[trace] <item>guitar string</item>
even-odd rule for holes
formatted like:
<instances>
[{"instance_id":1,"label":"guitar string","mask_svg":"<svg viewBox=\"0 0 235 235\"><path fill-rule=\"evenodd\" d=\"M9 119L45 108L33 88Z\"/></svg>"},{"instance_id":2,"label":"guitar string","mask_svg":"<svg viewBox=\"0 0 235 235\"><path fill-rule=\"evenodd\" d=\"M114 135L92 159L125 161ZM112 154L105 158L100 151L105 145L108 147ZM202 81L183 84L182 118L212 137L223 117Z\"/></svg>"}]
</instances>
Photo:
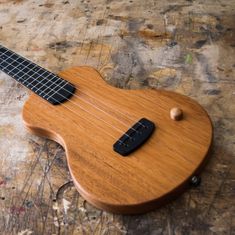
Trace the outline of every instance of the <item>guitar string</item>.
<instances>
[{"instance_id":1,"label":"guitar string","mask_svg":"<svg viewBox=\"0 0 235 235\"><path fill-rule=\"evenodd\" d=\"M101 130L103 130L100 132L103 132L111 137L116 140L117 138L113 136L113 135L106 131L102 128L100 126L94 125L97 127ZM72 112L76 115L82 118L83 120L84 118L75 111L71 109L65 105L63 105L65 108ZM116 141L121 143L122 144L126 144L121 140L119 139ZM33 114L26 109L23 110L25 111L31 115ZM47 105L48 103L46 100L42 99L42 102L45 102ZM85 120L92 124L94 124L93 122L88 120L88 119ZM79 124L76 124L78 123L74 121L74 122L76 125L77 126L80 128ZM56 99L52 98L54 101L59 102Z\"/></svg>"},{"instance_id":2,"label":"guitar string","mask_svg":"<svg viewBox=\"0 0 235 235\"><path fill-rule=\"evenodd\" d=\"M101 109L93 105L93 104L86 100L75 94L74 94L63 87L58 88L61 89L62 89L72 95L73 95L79 99L83 100L84 102L89 104L95 108L98 109L104 113L115 119L124 125L128 127L129 127L129 125L121 121L117 118L113 116ZM46 71L43 72L43 74L47 71L34 63L28 60L28 59L21 56L19 56L25 59L30 63L33 63L35 66L29 70L33 71L35 75L36 74L40 76L38 77L42 77L42 74L39 74L38 71L32 70L36 67L40 67L39 68ZM117 110L115 110L126 118L132 121L132 122L136 122L136 120L134 120L129 117L123 113ZM47 89L51 87L50 86L55 84L54 82L49 79L45 82L47 83L42 84L40 81L39 83L43 85L42 86L41 88L45 86L49 81L53 83L48 87L46 87ZM9 49L5 48L7 50L4 54L8 51L9 51L15 54L14 52ZM80 91L82 93L90 97L92 96L90 95L89 95L84 92ZM138 122L141 126L145 127L143 124L138 121ZM56 74L51 73L54 77L57 78L55 75ZM46 94L42 97L44 98L49 94ZM37 85L35 84L34 86L29 89L32 89ZM40 95L44 92L42 91L38 94ZM41 89L40 88L35 91L33 92L36 92ZM79 90L78 87L77 87L74 85L75 88ZM60 83L55 85L57 86L56 87L60 85ZM131 127L132 130L136 131L135 129ZM26 81L31 78L29 76L29 78L24 81ZM60 79L63 81L67 82L66 80ZM29 85L35 81L32 81L28 86ZM106 105L105 106L109 108L111 108ZM54 90L52 89L49 93ZM102 101L101 103L104 105L104 104ZM15 61L19 59L17 57L17 59ZM10 63L7 67L10 65L11 65ZM22 71L18 71L18 73L20 72ZM42 79L43 80L46 78ZM64 85L66 85L65 83ZM48 98L50 98L49 96ZM94 98L93 96L92 98Z\"/></svg>"},{"instance_id":3,"label":"guitar string","mask_svg":"<svg viewBox=\"0 0 235 235\"><path fill-rule=\"evenodd\" d=\"M79 117L83 118L82 116L77 113L77 112L72 109L70 109L67 105L63 104L64 107L72 112L76 115L81 116ZM111 137L115 139L117 139L116 137L115 137L111 134L105 131L104 130L104 129L99 126L95 125L97 127L103 131L104 132ZM56 99L52 97L52 99L58 103L60 103L62 106L62 103L61 103ZM118 142L122 143L120 144L125 144L124 142L119 139L118 140ZM42 101L48 104L48 102L46 100L42 99ZM29 113L30 115L33 113L31 113L25 109L25 111ZM86 121L87 121L92 124L93 124L92 122L86 119ZM80 126L75 122L75 123L80 129ZM26 86L25 84L22 85ZM90 114L89 111L88 113ZM0 64L1 66L1 62Z\"/></svg>"},{"instance_id":4,"label":"guitar string","mask_svg":"<svg viewBox=\"0 0 235 235\"><path fill-rule=\"evenodd\" d=\"M80 108L84 111L88 113L94 117L104 122L113 128L117 130L121 133L123 134L123 131L121 129L117 128L111 124L107 122L100 118L98 118L91 113L89 112L80 105L77 104L68 99L64 96L60 94L60 96L61 96L66 99L66 100L71 102L75 105ZM101 111L106 114L107 114L114 119L115 119L124 125L128 126L126 124L122 122L118 119L117 119L110 114L99 108L95 106L91 103L90 102L80 98L80 97L76 95L78 98L79 99L83 100L84 102L88 103L96 109ZM26 80L22 81L20 81L21 79L18 80L24 85L28 88L31 89L28 87L33 81L27 84L27 80L31 78L29 76ZM53 98L53 100L62 105L62 103L57 100L56 100L52 97L53 95L53 94L46 99ZM52 87L52 89L49 88L50 90L49 94L52 91L54 91L54 94L59 91L55 91ZM41 82L35 79L33 80L38 82L43 85ZM124 135L129 136L127 137L131 138L128 134L124 133ZM6 71L10 74L12 72L10 71ZM0 58L2 61L3 59L0 56ZM135 129L131 127L131 129L135 130L136 131ZM63 89L63 87L60 87L60 89ZM72 92L69 93L73 94ZM0 65L2 64L1 62ZM6 66L7 67L10 65ZM64 90L66 90L65 88ZM48 87L47 88L48 90Z\"/></svg>"},{"instance_id":5,"label":"guitar string","mask_svg":"<svg viewBox=\"0 0 235 235\"><path fill-rule=\"evenodd\" d=\"M46 88L48 89L49 87L50 91L49 93L51 93L51 91L53 91L52 95L51 95L46 99L53 98L55 100L52 96L58 92L61 89L65 90L66 91L71 94L72 94L71 92L66 90L63 86L59 88L59 90L57 91L56 91L52 88L51 90L50 86ZM111 115L103 110L99 108L98 108L89 102L85 100L84 100L85 102L90 104L91 105L95 108L116 119L116 118ZM90 115L95 116L89 112L88 111L84 109L80 106L68 99L62 95L60 94L61 96L70 102L74 103L75 105L79 107L86 112L88 112ZM117 130L119 130L122 134L123 132L123 131L106 122L102 119L98 119L104 122ZM25 85L24 83L30 78L30 76L26 81L22 82L26 87L29 85L31 85L33 81L30 83ZM119 122L125 125L126 125L123 121L122 123L119 119L117 119ZM128 134L124 133L124 135L129 136L127 137L131 138ZM131 129L132 129L136 132L137 130L131 127ZM41 88L45 85L40 82L39 83L43 85L42 86ZM78 97L78 99L82 99L81 98L74 94L74 95ZM140 124L143 126L145 126L142 123L138 122ZM10 71L7 72L9 73L15 69L15 68ZM36 73L39 74L33 70L34 74ZM56 88L59 84L61 83L57 84L56 83ZM30 70L34 69L35 65L34 67L30 69ZM105 10L104 14L105 16L106 8ZM10 51L6 48L4 48L8 51ZM54 83L53 80L51 86ZM7 67L12 64L10 63ZM31 64L32 62L28 60ZM16 54L15 53L11 51L14 54ZM26 75L30 75L28 74L26 73ZM62 79L61 79L62 81L64 80ZM35 86L36 85L32 86L35 87ZM32 89L32 88L33 87L29 88ZM43 99L45 97L44 95ZM62 103L60 102L59 102L60 104ZM96 115L95 118L97 118ZM2 47L1 45L0 48ZM18 64L17 67L19 66ZM18 73L20 72L19 70ZM36 66L38 66L37 64ZM35 78L34 80L36 80ZM66 80L65 82L67 82ZM66 85L65 83L64 85ZM40 66L39 67L40 69ZM58 101L57 102L58 104Z\"/></svg>"},{"instance_id":6,"label":"guitar string","mask_svg":"<svg viewBox=\"0 0 235 235\"><path fill-rule=\"evenodd\" d=\"M125 115L123 116L133 122L135 122L137 121L131 118L127 115L123 113L118 110L114 110L117 112L121 114L121 115ZM144 126L141 122L138 121L137 123L141 125L141 126L145 128L145 124ZM87 94L83 92L84 94L95 99L95 97L91 97L93 96ZM119 41L117 48L118 48L117 51L119 51L120 42ZM111 57L112 52L114 49L112 48L110 52L109 53ZM80 74L79 77L80 75L80 77L85 79L85 77ZM113 70L111 78L112 77L113 77L114 74L114 70ZM122 21L121 24L120 28L122 29L122 23L123 25ZM104 105L104 103L99 101L101 103ZM109 106L108 106L109 108L111 107ZM120 37L119 34L118 36ZM105 106L107 106L106 104ZM112 35L113 37L113 34Z\"/></svg>"},{"instance_id":7,"label":"guitar string","mask_svg":"<svg viewBox=\"0 0 235 235\"><path fill-rule=\"evenodd\" d=\"M83 100L84 102L89 104L93 106L94 108L99 110L104 113L107 114L114 119L115 119L124 125L128 127L130 126L121 121L115 117L101 109L95 106L91 103L88 101L83 99L75 94L74 94L63 87L60 87L59 90L62 89L75 96L79 99ZM118 113L119 113L128 119L134 122L137 120L133 120L123 113L122 114L119 110ZM136 132L138 132L137 130L132 127L129 129L131 129ZM107 10L106 8L103 15L104 17L102 18L104 18ZM141 126L145 127L142 123L138 121L138 122ZM85 93L80 91L82 93L90 97L92 97ZM37 85L35 84L34 86L29 89L31 89L35 87ZM46 85L47 83L46 81L46 84L42 84L42 87ZM51 96L53 96L53 92L52 94L49 98L48 96L48 99L52 97ZM99 34L97 41L98 41L100 36ZM39 76L41 75L36 72ZM29 60L25 58L27 60L30 62ZM40 95L42 92L39 93L39 94ZM105 104L101 102L103 105ZM8 50L7 48L4 49ZM34 69L33 72L35 73ZM50 85L53 85L53 81L52 84ZM37 91L40 89L35 90ZM50 81L49 78L48 81ZM77 88L76 85L75 88ZM55 90L53 89L52 89L53 91ZM106 107L108 106L106 105L105 105ZM101 34L101 29L100 32ZM29 84L30 85L32 82ZM9 51L11 51L10 49ZM36 66L38 66L37 64ZM64 85L66 85L65 83ZM115 111L117 111L116 109Z\"/></svg>"},{"instance_id":8,"label":"guitar string","mask_svg":"<svg viewBox=\"0 0 235 235\"><path fill-rule=\"evenodd\" d=\"M136 122L136 120L135 120L132 118L131 118L126 114L119 111L120 110L116 110L114 111L120 114L125 117L125 118L130 120L132 122ZM93 99L97 102L97 99L93 96L83 91L80 91L80 93L84 94L89 97ZM112 110L114 110L109 106L107 105L103 102L99 100L98 102L102 104L102 106L104 106ZM79 73L79 77L85 79L87 78L81 75L83 74L77 72L78 75ZM137 123L141 125L143 127L144 127L146 126L142 124L142 123L138 121ZM112 52L112 51L114 49L111 49L111 51L109 53L110 57ZM123 24L121 21L121 27L120 27L122 30L122 24ZM119 48L120 43L118 43L118 47L116 48ZM134 130L136 129L130 128ZM106 24L104 25L107 25L107 21ZM112 35L113 37L114 32ZM112 76L114 73L113 71ZM76 85L75 87L77 88Z\"/></svg>"},{"instance_id":9,"label":"guitar string","mask_svg":"<svg viewBox=\"0 0 235 235\"><path fill-rule=\"evenodd\" d=\"M135 120L127 115L123 113L118 110L115 110L115 112L117 112L123 116L127 119L128 119L132 122L136 123L136 120ZM113 116L101 109L98 109L101 111L107 114L113 118L117 120L126 126L129 127L129 125L121 121L117 118ZM80 93L84 94L89 97L93 99L97 102L97 99L94 97L80 90L79 89L79 88L74 85L74 87L80 91ZM76 95L75 95L76 97L81 99L85 102L90 104L91 105L95 108L98 108L88 101ZM99 104L100 103L104 106L114 111L110 106L108 106L99 100ZM104 19L106 14L106 10L108 15L109 11L109 9L107 12L107 8L106 8L103 15L103 21ZM137 123L143 127L145 128L146 126L142 124L142 123L138 121ZM100 33L98 36L97 42L95 43L98 43L100 37ZM138 132L137 130L131 127L130 129L131 129L136 132ZM65 88L62 89L66 91L71 94L72 94L69 90L68 92ZM102 49L102 46L99 54L99 58L100 57ZM80 74L79 76L85 79L85 77ZM107 22L106 20L105 26L107 26ZM104 31L103 29L103 32L106 32L106 27ZM98 61L98 65L99 63L101 61ZM119 45L118 43L118 47L119 49ZM87 61L86 59L86 63L87 65ZM100 32L101 34L101 29ZM122 25L122 23L120 24ZM120 27L122 28L122 26ZM103 47L103 44L102 45Z\"/></svg>"},{"instance_id":10,"label":"guitar string","mask_svg":"<svg viewBox=\"0 0 235 235\"><path fill-rule=\"evenodd\" d=\"M3 72L7 67L12 66L14 62L20 63L18 65L9 71L6 71L10 74L14 69L20 70L18 72L14 74L14 76L18 75L20 72L24 72L16 67L25 66L23 69L28 68L28 69L28 72L23 75L24 78L27 74L28 78L23 82L27 82L30 79L32 75L36 74L40 77L46 72L47 72L46 70L41 74L38 73L38 71L33 70L39 66L33 63L33 67L31 68L29 68L27 67L31 65L30 62L30 60L28 65L26 65L22 64L26 61L24 61L21 63L16 61L21 58L20 57L18 58L12 60L14 61L10 62L3 61L0 65L4 62L8 63L8 64L4 69L3 67ZM64 86L69 83L65 80L61 79L61 80L58 84L54 83L50 84L49 87L46 87L46 91L52 85L57 85L53 87L55 88L57 87L65 81L65 84L62 86ZM38 90L39 91L41 92L37 95L40 95L44 92L39 90L41 89L39 88L34 91L33 88L38 84L36 84L30 88L33 91L37 94ZM43 85L41 86L46 86L47 83L52 81L49 79L47 79L46 83L44 83L42 84L41 82L39 83ZM26 85L32 85L33 82L38 82L37 78L36 80L35 78L33 81ZM49 94L51 93L51 91L49 92L42 97L45 98L45 96L48 96L48 100L50 98ZM49 77L51 75L50 73L48 77L43 77L42 81ZM31 71L34 73L31 75L27 73L30 71ZM14 54L10 55L12 56L7 57L7 59L11 59L11 58ZM53 74L52 73L53 78L59 79ZM6 54L7 52L7 51L0 56L0 57ZM60 89L62 88L61 86Z\"/></svg>"},{"instance_id":11,"label":"guitar string","mask_svg":"<svg viewBox=\"0 0 235 235\"><path fill-rule=\"evenodd\" d=\"M35 65L29 70L31 70L36 73L40 76L41 76L48 71L45 70L43 73L39 74L36 71L32 70L37 66ZM88 103L94 107L94 106L93 104L86 100L75 94L73 95L80 98L78 99L82 99L84 102ZM84 94L89 97L93 99L95 99L96 98L80 90L78 91L83 94ZM109 114L110 113L106 113L104 110L97 108L99 107L95 107L96 108L105 113L111 116L112 117L114 117ZM21 67L22 65L20 62L18 65L13 68L16 69L17 67ZM22 82L26 82L32 77L28 76L28 78ZM6 68L13 65L11 64L9 64L3 69L8 69ZM18 58L16 59L15 59L11 62L10 63L14 62L15 61L16 63L19 58ZM80 74L78 73L80 78L86 78L84 77ZM13 54L6 59L9 59L15 54ZM35 84L34 86L29 89L33 90L33 88L37 85ZM13 75L16 75L20 72L22 71L20 70L15 74ZM101 104L107 106L104 103L99 101ZM116 110L117 111L121 114L123 114L120 111ZM48 83L47 82L43 84L44 86ZM26 85L31 85L32 81L31 83L29 83ZM41 88L39 88L34 92L36 92ZM119 119L114 118L119 121ZM40 95L42 92L39 93L39 94ZM28 66L24 67L27 68L27 67ZM8 72L11 73L11 71ZM50 81L49 78L48 81ZM65 90L67 91L68 90L64 89ZM2 64L1 62L0 65ZM46 88L48 88L47 86ZM123 124L125 124L124 122ZM20 79L19 80L20 82Z\"/></svg>"},{"instance_id":12,"label":"guitar string","mask_svg":"<svg viewBox=\"0 0 235 235\"><path fill-rule=\"evenodd\" d=\"M126 118L133 122L136 122L136 120L130 118L126 115L118 110L115 110L115 112L117 112L124 116ZM109 8L106 7L102 18L102 21L104 21L106 13L107 10L107 16L109 13ZM103 46L103 40L101 44L102 44L101 49L99 55L98 63L97 67L99 67L100 59ZM96 100L95 97L93 97L84 92L80 90L79 89L80 93L84 94L89 97ZM110 116L114 118L120 122L121 122L120 120L112 116L108 113L103 110L100 109L100 111L104 112ZM97 39L96 44L98 44L101 33L101 29ZM79 98L93 106L95 106L89 102L85 100L80 97L76 96ZM105 26L103 32L106 32L106 28L108 20L107 22L106 20ZM99 101L101 104L109 108L110 109L111 107L106 105L102 102ZM137 123L141 125L142 127L146 127L142 123L138 121ZM130 126L128 125L123 122L122 123L128 127ZM85 64L87 64L87 62L88 56L87 56ZM136 131L138 131L131 127L132 130ZM86 78L82 76L80 74L79 76L84 78ZM74 85L77 90L78 88ZM65 90L67 89L62 89ZM96 106L95 108L97 108Z\"/></svg>"},{"instance_id":13,"label":"guitar string","mask_svg":"<svg viewBox=\"0 0 235 235\"><path fill-rule=\"evenodd\" d=\"M105 8L104 13L102 18L102 22L103 22L105 18L106 12L106 10L108 15L109 11L109 9L107 12L107 8ZM78 91L83 94L84 94L89 97L96 100L95 97L93 97L84 92L80 90ZM98 65L96 66L100 67L98 66L100 62L99 59L100 61L101 53L103 48L103 44L102 43L101 49L99 55ZM96 42L97 46L98 44L101 33L102 28L101 28L97 39ZM119 121L120 121L120 120L112 116L108 113L101 109L99 110L109 115ZM93 104L88 101L83 99L80 96L79 98L81 99L87 103L88 103L93 106L94 106ZM106 20L105 26L103 32L106 32L107 21ZM88 57L89 55L88 53L88 56L87 56L85 64L87 64ZM78 73L80 78L86 78L82 76L80 76L82 75ZM99 100L99 101L102 105L103 107L104 103ZM124 114L117 110L116 111L121 114L124 115ZM136 120L131 120L131 119L127 117L130 120L134 122ZM126 125L123 121L122 123L127 126L129 125ZM76 89L78 88L74 85ZM100 108L96 107L94 108L98 108L98 109ZM130 128L134 130L136 129ZM106 107L108 106L106 105L105 105ZM142 124L141 122L140 124Z\"/></svg>"},{"instance_id":14,"label":"guitar string","mask_svg":"<svg viewBox=\"0 0 235 235\"><path fill-rule=\"evenodd\" d=\"M111 116L110 114L99 108L93 105L93 104L86 100L82 98L81 97L74 94L77 97L87 103L88 103L94 107L94 108L98 109L106 114L107 114L112 117L121 122L120 120L115 118L116 117ZM29 76L27 79L22 82L22 83L26 83L31 77ZM26 86L31 85L35 80L31 82L27 84L26 85ZM16 66L13 70L18 67L21 66L23 65L21 65L20 64ZM4 69L5 69L11 65L12 64L8 64ZM83 92L81 92L79 89L80 93L86 94L84 95L88 95ZM12 71L8 71L9 75L11 72ZM15 61L19 60L18 59L18 58L14 60ZM33 70L35 66L32 68L32 72ZM13 74L16 75L20 72L15 73L17 74ZM32 90L34 86L30 88ZM50 96L49 96L48 99L52 97ZM48 87L45 88L48 89ZM36 92L38 90L37 88ZM67 91L68 90L64 89L65 90ZM50 93L52 91L51 89ZM124 125L126 124L124 123L123 123ZM9 58L12 56L8 57ZM2 64L1 62L0 65ZM19 81L21 80L20 78ZM44 83L43 85L45 85ZM73 94L72 92L71 94ZM61 87L60 88L61 90Z\"/></svg>"},{"instance_id":15,"label":"guitar string","mask_svg":"<svg viewBox=\"0 0 235 235\"><path fill-rule=\"evenodd\" d=\"M121 129L117 128L111 124L105 121L101 118L99 118L85 109L81 106L80 106L76 103L68 99L62 95L61 94L59 95L66 99L68 103L69 102L73 103L73 104L89 114L99 120L105 123L113 128L119 132L123 135L124 135L130 138L131 139L132 137L122 131ZM78 113L69 108L68 107L68 106L63 103L62 103L55 99L56 98L51 97L52 99L63 106L65 106L65 107L79 116ZM27 84L25 84L25 81L21 83L28 88L27 85L29 85L29 83ZM50 91L52 90L56 93L53 89L50 89ZM3 61L3 60L1 57L0 59ZM28 77L27 81L29 79ZM120 142L124 143L121 141L120 141ZM0 65L2 64L1 62ZM112 137L114 138L113 135ZM36 80L35 78L34 80Z\"/></svg>"},{"instance_id":16,"label":"guitar string","mask_svg":"<svg viewBox=\"0 0 235 235\"><path fill-rule=\"evenodd\" d=\"M125 114L119 111L120 110L115 110L115 112L119 113L125 117L125 118L130 120L130 121L134 122L137 121L129 117ZM86 93L86 92L79 90L80 93L85 95L89 97L94 100L96 100L96 98L95 97L91 95ZM108 106L103 102L99 100L98 102L103 106L104 106L113 110L110 106ZM81 73L77 72L77 73L79 77L79 78L86 79L86 77L84 77ZM137 122L144 127L145 127L141 122ZM120 121L121 120L117 119L114 117L112 118L115 118L115 119ZM75 86L75 88L79 89L78 88L78 87ZM104 110L100 110L103 111L106 113ZM87 101L85 100L84 100L85 102ZM82 99L84 98L79 98ZM87 102L89 102L88 100ZM123 124L125 124L124 122Z\"/></svg>"},{"instance_id":17,"label":"guitar string","mask_svg":"<svg viewBox=\"0 0 235 235\"><path fill-rule=\"evenodd\" d=\"M109 133L107 133L102 127L102 132L103 131L110 136L115 139L117 138L115 137ZM76 115L78 114L74 111L70 109L67 106L63 105L72 112L76 114ZM45 71L41 74L36 73L39 75L42 75L47 72L51 72L45 69ZM31 113L27 110L25 108L24 112L25 111L31 115ZM61 103L59 102L55 99L52 97L51 98L58 103ZM120 142L122 144L124 144L124 142L120 140L117 141ZM32 63L32 62L28 60L29 59L22 57L27 60L27 61ZM29 89L31 89L35 87L37 85L35 85L31 88ZM75 122L76 125L80 128L78 124ZM74 84L73 86L77 89L77 88ZM41 67L35 64L36 66L40 67L41 70ZM78 91L81 93L83 93L80 90ZM43 102L47 103L44 99ZM11 51L6 48L5 49L9 51ZM11 52L15 54L12 50ZM26 81L30 78L30 76L27 80L26 78ZM74 94L76 96L79 98L78 96ZM100 128L101 130L101 127L97 126ZM88 122L92 123L91 121ZM49 78L48 81L50 81ZM65 80L64 80L64 81L68 82ZM46 85L46 84L47 83L43 84ZM36 92L38 90L37 88ZM64 89L64 90L68 91L65 89ZM1 49L1 44L0 47ZM35 66L32 68L33 69ZM35 72L34 69L33 71ZM85 99L84 101L86 101ZM101 111L103 111L102 109ZM86 120L87 122L87 119Z\"/></svg>"},{"instance_id":18,"label":"guitar string","mask_svg":"<svg viewBox=\"0 0 235 235\"><path fill-rule=\"evenodd\" d=\"M128 119L132 122L136 123L136 120L135 120L127 115L123 113L118 110L115 110L115 112L117 112L123 116L127 119ZM74 87L80 91L80 93L84 94L89 97L97 101L98 100L94 97L80 90L74 84ZM81 99L85 102L90 104L91 105L95 108L98 108L94 106L94 105L87 101L76 95L75 95L76 97ZM108 8L106 8L103 15L103 21L104 19L106 14L106 10L108 15L109 11ZM103 110L99 110L109 115L120 122L121 122L120 120L112 116L108 113ZM100 103L106 107L107 107L112 110L114 110L109 106L108 106L102 102L100 101L99 101ZM138 121L137 123L143 127L145 128L145 125ZM128 125L123 122L121 123L128 127L130 126ZM67 91L64 87L63 89L71 94L73 94L69 91ZM98 43L100 35L99 33L98 37L97 42ZM138 132L138 131L131 127L130 129L131 129ZM107 22L106 20L105 26L107 26ZM87 31L86 29L86 33L85 36L86 38ZM87 63L87 58L86 60L86 65ZM103 31L106 31L106 27L105 30ZM81 75L78 76L82 77ZM100 32L101 34L101 29ZM102 51L102 46L101 49ZM100 53L101 55L101 50ZM85 78L84 76L83 78ZM122 23L121 24L122 26ZM82 45L83 47L83 44ZM103 47L103 44L102 45ZM81 54L81 51L80 52ZM100 58L100 55L99 56Z\"/></svg>"},{"instance_id":19,"label":"guitar string","mask_svg":"<svg viewBox=\"0 0 235 235\"><path fill-rule=\"evenodd\" d=\"M88 101L75 94L74 94L63 87L58 88L61 89L62 89L75 96L79 99L83 100L85 103L89 104L100 111L108 115L114 119L115 119L124 125L128 127L129 126L125 123L121 121L115 117L94 105ZM26 85L31 85L32 83L32 82L36 81L43 85L42 86L42 87L46 85L44 84L39 81L35 79L30 83ZM42 75L40 74L38 74L37 71L33 71L34 67L39 66L33 63L35 66L29 70L33 70L32 71L40 76ZM50 89L50 92L48 93L51 93L51 91L54 91L54 93L59 92L52 89L50 87L51 86L45 88L49 89L48 88ZM60 84L57 84L52 81L51 80L52 84L50 85L56 84L57 87ZM138 131L132 127L130 128L131 130ZM29 77L28 79L24 80L25 83L31 77ZM145 126L142 123L138 122L140 125ZM118 112L125 116L127 116L126 115L120 112L120 111ZM61 95L64 98L69 101L70 100ZM8 52L9 51L13 52L12 51L5 48ZM66 80L60 79L63 81L67 82ZM25 58L28 62L32 62L28 60ZM52 94L48 99L54 94L52 92ZM80 92L83 93L86 95L88 95L84 93L85 92ZM123 131L119 129L122 133L123 133ZM81 106L78 106L77 104L77 106L81 108ZM7 67L10 65L11 65L10 63ZM127 119L131 120L130 118ZM17 60L16 58L15 62ZM18 74L20 72L19 70ZM77 88L76 85L75 88ZM3 53L4 54L7 52ZM12 69L13 70L16 68ZM55 76L54 73L53 75ZM131 138L130 135L129 137ZM29 89L31 89L30 87ZM38 88L37 90L39 90ZM48 95L47 93L46 95Z\"/></svg>"}]
</instances>

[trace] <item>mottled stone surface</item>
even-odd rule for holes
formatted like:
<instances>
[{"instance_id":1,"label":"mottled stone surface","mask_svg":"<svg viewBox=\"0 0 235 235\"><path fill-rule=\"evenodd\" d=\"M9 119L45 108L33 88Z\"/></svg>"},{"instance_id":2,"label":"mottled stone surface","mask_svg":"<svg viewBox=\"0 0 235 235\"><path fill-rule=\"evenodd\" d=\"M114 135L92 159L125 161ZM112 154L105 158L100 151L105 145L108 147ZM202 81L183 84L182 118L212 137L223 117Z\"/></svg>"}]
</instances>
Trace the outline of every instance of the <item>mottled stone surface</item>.
<instances>
[{"instance_id":1,"label":"mottled stone surface","mask_svg":"<svg viewBox=\"0 0 235 235\"><path fill-rule=\"evenodd\" d=\"M205 107L212 119L215 130L211 158L202 174L202 185L198 188L190 189L172 203L148 214L136 216L120 216L97 210L83 200L74 188L68 171L64 152L60 146L53 142L30 135L24 129L20 114L24 102L28 96L28 91L4 74L0 72L0 234L141 234L235 234L235 171L234 167L235 133L235 0L177 0L153 1L147 0L120 1L104 0L70 0L66 1L0 0L0 42L54 72L76 65L91 65L98 69L109 84L123 88L132 89L153 87L173 90L194 98Z\"/></svg>"}]
</instances>

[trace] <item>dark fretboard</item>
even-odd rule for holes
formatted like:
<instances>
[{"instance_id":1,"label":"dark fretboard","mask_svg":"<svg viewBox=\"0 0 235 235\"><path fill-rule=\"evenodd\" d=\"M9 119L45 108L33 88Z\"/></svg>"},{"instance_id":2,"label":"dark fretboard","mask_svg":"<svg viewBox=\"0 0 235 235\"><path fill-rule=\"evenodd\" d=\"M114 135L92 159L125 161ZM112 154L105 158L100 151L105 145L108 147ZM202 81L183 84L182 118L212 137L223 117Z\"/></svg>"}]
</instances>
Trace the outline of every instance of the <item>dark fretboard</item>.
<instances>
[{"instance_id":1,"label":"dark fretboard","mask_svg":"<svg viewBox=\"0 0 235 235\"><path fill-rule=\"evenodd\" d=\"M4 47L0 45L0 69L7 74L12 77L17 81L25 86L44 99L53 104L59 104L69 99L73 94L76 88L72 84L49 71L39 66L25 58Z\"/></svg>"}]
</instances>

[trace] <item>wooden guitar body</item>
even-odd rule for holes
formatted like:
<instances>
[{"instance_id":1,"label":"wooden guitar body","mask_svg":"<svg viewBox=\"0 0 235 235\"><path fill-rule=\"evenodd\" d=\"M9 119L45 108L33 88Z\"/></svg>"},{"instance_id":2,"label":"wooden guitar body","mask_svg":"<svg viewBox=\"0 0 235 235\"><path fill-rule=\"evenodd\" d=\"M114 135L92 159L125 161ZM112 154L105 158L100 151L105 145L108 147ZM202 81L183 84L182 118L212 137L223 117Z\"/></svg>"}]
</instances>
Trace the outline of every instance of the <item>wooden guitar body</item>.
<instances>
[{"instance_id":1,"label":"wooden guitar body","mask_svg":"<svg viewBox=\"0 0 235 235\"><path fill-rule=\"evenodd\" d=\"M150 90L123 90L110 86L103 81L99 73L90 67L76 67L59 73L59 75L77 87L75 94L70 100L60 105L52 105L34 94L30 96L23 109L23 119L26 126L31 132L37 135L49 138L61 144L65 148L69 169L75 185L80 194L89 202L97 207L111 212L131 214L149 211L159 206L178 195L189 183L192 176L198 173L205 162L212 139L212 127L211 122L207 114L201 106L188 97L168 91ZM137 150L125 157L119 154L113 150L113 145L133 124L142 118L146 118L155 123L156 129L150 138ZM183 120L175 121L170 118L170 111L174 106L183 109Z\"/></svg>"}]
</instances>

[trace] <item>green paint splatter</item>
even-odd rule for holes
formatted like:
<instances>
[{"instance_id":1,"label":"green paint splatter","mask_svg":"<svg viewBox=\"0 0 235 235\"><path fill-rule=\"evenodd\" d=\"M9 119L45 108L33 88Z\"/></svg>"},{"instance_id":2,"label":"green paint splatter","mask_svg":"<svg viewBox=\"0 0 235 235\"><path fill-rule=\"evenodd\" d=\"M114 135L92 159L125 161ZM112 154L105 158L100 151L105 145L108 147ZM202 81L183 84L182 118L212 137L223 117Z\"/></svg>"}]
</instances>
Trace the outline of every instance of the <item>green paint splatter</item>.
<instances>
[{"instance_id":1,"label":"green paint splatter","mask_svg":"<svg viewBox=\"0 0 235 235\"><path fill-rule=\"evenodd\" d=\"M185 57L185 63L188 64L192 64L193 60L193 56L191 54L187 54Z\"/></svg>"}]
</instances>

